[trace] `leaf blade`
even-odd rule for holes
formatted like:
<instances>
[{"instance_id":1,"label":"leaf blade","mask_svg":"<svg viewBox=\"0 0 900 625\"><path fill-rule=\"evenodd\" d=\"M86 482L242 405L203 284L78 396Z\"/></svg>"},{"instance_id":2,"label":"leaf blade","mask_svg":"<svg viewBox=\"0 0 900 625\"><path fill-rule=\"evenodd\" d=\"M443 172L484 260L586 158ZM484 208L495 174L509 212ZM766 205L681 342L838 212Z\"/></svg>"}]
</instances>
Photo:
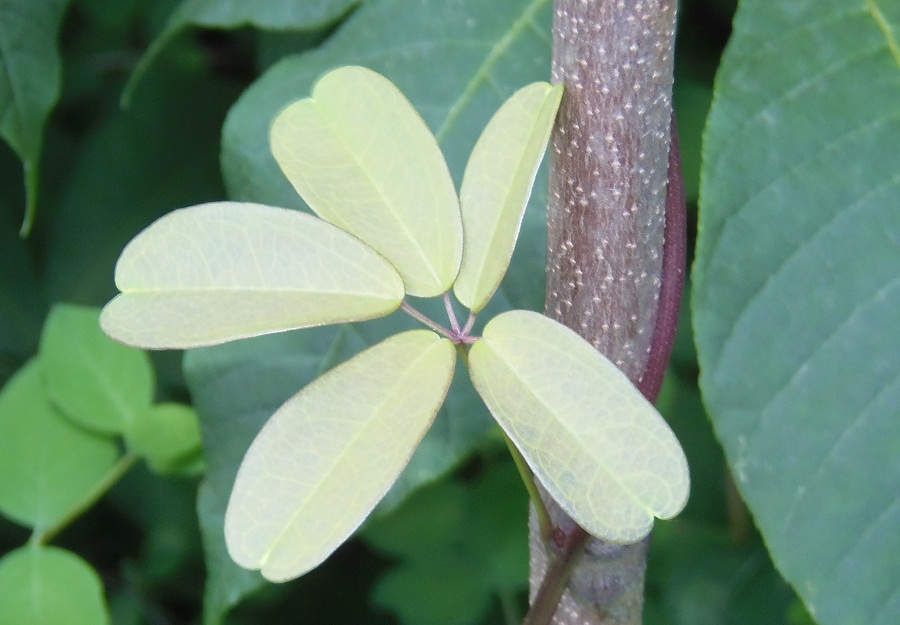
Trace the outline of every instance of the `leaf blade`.
<instances>
[{"instance_id":1,"label":"leaf blade","mask_svg":"<svg viewBox=\"0 0 900 625\"><path fill-rule=\"evenodd\" d=\"M459 274L454 285L454 291L459 301L476 313L482 309L498 287L508 267L538 168L544 153L562 96L563 85L552 87L547 83L532 83L513 94L493 116L475 146L467 164L460 193L460 201L464 235L463 255Z\"/></svg>"},{"instance_id":2,"label":"leaf blade","mask_svg":"<svg viewBox=\"0 0 900 625\"><path fill-rule=\"evenodd\" d=\"M0 560L0 596L4 597L0 605L0 623L23 625L42 625L66 623L70 625L106 625L111 622L101 581L96 571L86 562L75 554L60 548L29 545L5 554Z\"/></svg>"},{"instance_id":3,"label":"leaf blade","mask_svg":"<svg viewBox=\"0 0 900 625\"><path fill-rule=\"evenodd\" d=\"M61 414L50 404L43 387L39 359L32 359L14 375L0 393L0 472L4 476L0 483L0 509L6 516L38 529L51 526L82 501L105 476L118 457L117 447L112 439L95 435L75 425Z\"/></svg>"},{"instance_id":4,"label":"leaf blade","mask_svg":"<svg viewBox=\"0 0 900 625\"><path fill-rule=\"evenodd\" d=\"M365 241L391 261L401 275L409 294L419 296L435 296L449 289L459 269L463 236L455 187L434 136L407 99L388 79L363 67L345 66L324 74L315 84L311 97L289 105L275 118L269 135L273 155L294 188L320 217Z\"/></svg>"},{"instance_id":5,"label":"leaf blade","mask_svg":"<svg viewBox=\"0 0 900 625\"><path fill-rule=\"evenodd\" d=\"M84 427L106 434L119 434L125 430L129 422L136 420L151 407L155 390L154 372L148 354L113 341L100 330L98 309L62 304L54 307L48 318L41 338L40 357L47 393L61 411Z\"/></svg>"},{"instance_id":6,"label":"leaf blade","mask_svg":"<svg viewBox=\"0 0 900 625\"><path fill-rule=\"evenodd\" d=\"M101 327L111 336L128 344L152 349L193 347L302 327L369 318L387 314L398 307L403 296L401 279L384 259L356 239L318 219L296 211L246 203L220 202L179 209L153 223L125 248L116 267L116 283L123 292L106 306L101 316Z\"/></svg>"},{"instance_id":7,"label":"leaf blade","mask_svg":"<svg viewBox=\"0 0 900 625\"><path fill-rule=\"evenodd\" d=\"M738 487L753 515L777 566L821 625L856 623L887 625L898 621L900 564L892 554L899 550L896 461L900 432L896 316L900 301L897 254L898 226L896 199L900 190L895 157L900 115L900 57L896 54L900 17L897 4L864 0L828 1L811 5L743 1L734 22L734 33L719 70L705 138L699 228L692 294L701 391ZM779 72L767 71L777 61Z\"/></svg>"},{"instance_id":8,"label":"leaf blade","mask_svg":"<svg viewBox=\"0 0 900 625\"><path fill-rule=\"evenodd\" d=\"M201 453L201 442L199 421L195 410L189 405L174 403L162 403L154 406L140 419L130 423L125 433L126 444L135 453L145 458L152 469L158 473L169 473L177 471Z\"/></svg>"},{"instance_id":9,"label":"leaf blade","mask_svg":"<svg viewBox=\"0 0 900 625\"><path fill-rule=\"evenodd\" d=\"M611 541L627 543L639 541L650 531L654 517L671 518L684 507L688 494L687 464L683 452L667 424L618 369L572 331L542 315L524 310L500 314L486 325L483 337L472 346L469 358L472 381L495 418L517 446L534 472L562 508L591 534Z\"/></svg>"},{"instance_id":10,"label":"leaf blade","mask_svg":"<svg viewBox=\"0 0 900 625\"><path fill-rule=\"evenodd\" d=\"M0 134L9 144L23 162L26 192L26 208L20 234L27 235L33 222L36 209L39 164L45 123L59 96L61 65L57 44L57 34L69 0L55 0L37 3L25 1L5 2L0 6Z\"/></svg>"},{"instance_id":11,"label":"leaf blade","mask_svg":"<svg viewBox=\"0 0 900 625\"><path fill-rule=\"evenodd\" d=\"M264 577L276 582L293 578L318 565L354 531L395 480L432 421L450 385L456 354L451 342L425 330L413 330L390 338L332 370L305 388L276 412L252 444L239 470L225 520L226 543L234 560L246 568L260 569ZM361 483L370 488L368 493L358 492ZM353 502L345 489L357 490ZM393 424L385 418L405 419ZM324 415L337 415L330 423Z\"/></svg>"}]
</instances>

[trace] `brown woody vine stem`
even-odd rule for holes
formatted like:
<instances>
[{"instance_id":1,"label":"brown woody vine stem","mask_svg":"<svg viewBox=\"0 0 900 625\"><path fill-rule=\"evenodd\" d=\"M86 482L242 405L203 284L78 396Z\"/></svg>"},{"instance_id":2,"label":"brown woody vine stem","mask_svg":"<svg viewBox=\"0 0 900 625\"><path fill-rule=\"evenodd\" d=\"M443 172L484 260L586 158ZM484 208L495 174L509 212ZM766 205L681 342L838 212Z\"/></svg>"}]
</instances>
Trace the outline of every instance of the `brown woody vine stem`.
<instances>
[{"instance_id":1,"label":"brown woody vine stem","mask_svg":"<svg viewBox=\"0 0 900 625\"><path fill-rule=\"evenodd\" d=\"M677 148L670 151L672 67L676 0L556 0L553 33L553 79L567 86L549 151L550 171L548 209L547 314L575 330L620 367L647 397L655 400L671 348L680 301L684 262L684 218ZM627 546L590 538L550 500L544 498L556 528L552 542L542 540L534 522L531 531L532 608L524 624L591 625L637 625L641 623L647 540Z\"/></svg>"}]
</instances>

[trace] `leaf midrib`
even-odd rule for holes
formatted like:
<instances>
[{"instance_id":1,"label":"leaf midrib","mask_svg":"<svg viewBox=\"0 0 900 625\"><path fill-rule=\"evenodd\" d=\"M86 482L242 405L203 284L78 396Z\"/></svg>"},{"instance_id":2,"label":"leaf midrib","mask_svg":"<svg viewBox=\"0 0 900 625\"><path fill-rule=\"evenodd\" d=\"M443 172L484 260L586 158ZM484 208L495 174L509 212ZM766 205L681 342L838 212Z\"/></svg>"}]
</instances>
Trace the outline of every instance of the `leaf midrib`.
<instances>
[{"instance_id":1,"label":"leaf midrib","mask_svg":"<svg viewBox=\"0 0 900 625\"><path fill-rule=\"evenodd\" d=\"M519 380L530 395L550 414L555 414L555 411L551 410L549 405L539 395L533 391L531 386L526 378L522 377L516 369L510 365L506 359L499 357L499 353L492 348L490 349L501 361L512 374ZM655 512L649 509L646 504L637 498L608 467L605 462L599 462L601 469L618 485L622 492L652 518L656 517ZM596 458L590 451L588 445L582 445L580 439L564 420L556 419L556 422L560 424L579 448L587 452L589 457Z\"/></svg>"}]
</instances>

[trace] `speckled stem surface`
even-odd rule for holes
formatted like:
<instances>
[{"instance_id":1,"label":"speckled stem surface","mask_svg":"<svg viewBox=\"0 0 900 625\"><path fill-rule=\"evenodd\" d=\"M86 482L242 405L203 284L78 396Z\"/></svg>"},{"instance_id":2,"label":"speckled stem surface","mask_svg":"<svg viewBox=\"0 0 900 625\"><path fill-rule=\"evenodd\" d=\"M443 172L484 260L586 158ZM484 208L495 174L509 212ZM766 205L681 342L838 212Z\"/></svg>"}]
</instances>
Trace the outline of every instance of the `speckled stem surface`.
<instances>
[{"instance_id":1,"label":"speckled stem surface","mask_svg":"<svg viewBox=\"0 0 900 625\"><path fill-rule=\"evenodd\" d=\"M676 0L556 0L554 21L553 81L565 83L566 89L549 152L550 166L546 314L577 331L623 370L647 395L648 389L641 383L653 346L662 278L667 180L669 154ZM552 621L558 625L634 625L641 624L647 541L625 546L591 538L575 568ZM532 521L531 542L531 586L533 599L558 548L544 543ZM547 503L557 526L565 532L581 530L551 501Z\"/></svg>"}]
</instances>

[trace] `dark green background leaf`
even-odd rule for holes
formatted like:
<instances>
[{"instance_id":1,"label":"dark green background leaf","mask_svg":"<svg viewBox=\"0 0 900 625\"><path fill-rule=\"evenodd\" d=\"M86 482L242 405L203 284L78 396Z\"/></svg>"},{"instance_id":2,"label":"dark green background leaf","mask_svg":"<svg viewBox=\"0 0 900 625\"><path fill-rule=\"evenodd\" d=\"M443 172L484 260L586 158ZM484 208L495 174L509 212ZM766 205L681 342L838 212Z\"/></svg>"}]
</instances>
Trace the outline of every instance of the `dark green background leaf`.
<instances>
[{"instance_id":1,"label":"dark green background leaf","mask_svg":"<svg viewBox=\"0 0 900 625\"><path fill-rule=\"evenodd\" d=\"M243 0L185 0L174 10L162 32L158 35L135 67L123 94L123 101L128 103L135 88L153 61L179 32L191 26L227 29L250 25L263 29L278 31L299 30L309 30L326 25L337 19L363 0L254 0L250 2Z\"/></svg>"},{"instance_id":2,"label":"dark green background leaf","mask_svg":"<svg viewBox=\"0 0 900 625\"><path fill-rule=\"evenodd\" d=\"M52 300L94 305L105 302L114 294L113 269L118 255L129 240L156 218L176 208L223 196L215 155L215 139L227 103L237 95L238 85L231 81L214 81L195 69L184 73L171 72L147 82L145 94L133 107L109 116L73 155L74 166L56 203L48 211L47 251L44 266L46 290Z\"/></svg>"},{"instance_id":3,"label":"dark green background leaf","mask_svg":"<svg viewBox=\"0 0 900 625\"><path fill-rule=\"evenodd\" d=\"M703 394L738 484L778 566L821 625L888 625L900 621L900 462L900 357L897 323L900 306L900 177L896 161L900 124L900 3L877 0L830 0L804 4L788 1L744 0L736 20L734 36L723 59L706 136L697 261L694 268L694 312Z\"/></svg>"},{"instance_id":4,"label":"dark green background leaf","mask_svg":"<svg viewBox=\"0 0 900 625\"><path fill-rule=\"evenodd\" d=\"M394 513L369 524L363 532L364 538L378 549L401 558L401 563L382 578L373 590L373 598L378 604L395 611L406 625L460 625L478 621L484 614L493 599L506 594L505 599L525 590L528 571L527 546L527 494L513 463L506 457L504 462L492 466L474 482L464 486L456 481L446 480L422 489L413 495Z\"/></svg>"},{"instance_id":5,"label":"dark green background leaf","mask_svg":"<svg viewBox=\"0 0 900 625\"><path fill-rule=\"evenodd\" d=\"M46 119L58 99L60 86L60 61L57 49L57 35L68 0L0 0L0 136L9 143L23 161L26 183L26 210L21 232L28 233L34 216L41 150Z\"/></svg>"}]
</instances>

